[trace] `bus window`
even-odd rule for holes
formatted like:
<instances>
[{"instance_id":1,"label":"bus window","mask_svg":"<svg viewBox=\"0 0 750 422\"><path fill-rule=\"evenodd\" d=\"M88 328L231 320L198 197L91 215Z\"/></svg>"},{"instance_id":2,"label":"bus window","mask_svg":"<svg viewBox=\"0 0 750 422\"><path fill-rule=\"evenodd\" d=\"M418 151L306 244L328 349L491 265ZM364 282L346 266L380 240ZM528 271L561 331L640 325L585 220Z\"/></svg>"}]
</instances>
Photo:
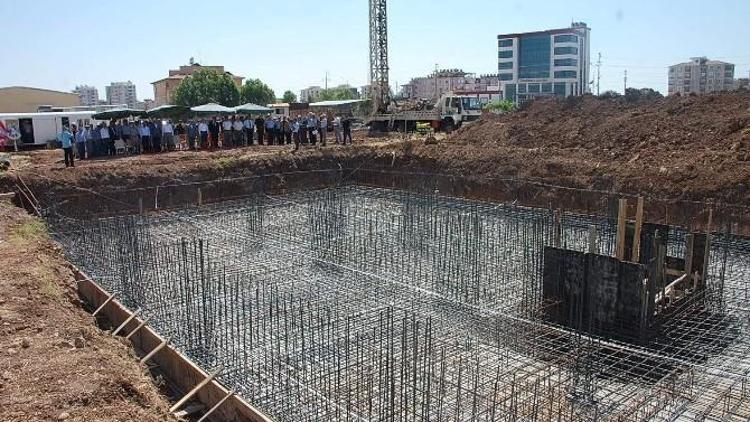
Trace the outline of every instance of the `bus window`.
<instances>
[{"instance_id":1,"label":"bus window","mask_svg":"<svg viewBox=\"0 0 750 422\"><path fill-rule=\"evenodd\" d=\"M22 143L33 144L35 141L34 137L34 133L32 119L19 119L18 123L19 125L19 130L21 138L20 138Z\"/></svg>"}]
</instances>

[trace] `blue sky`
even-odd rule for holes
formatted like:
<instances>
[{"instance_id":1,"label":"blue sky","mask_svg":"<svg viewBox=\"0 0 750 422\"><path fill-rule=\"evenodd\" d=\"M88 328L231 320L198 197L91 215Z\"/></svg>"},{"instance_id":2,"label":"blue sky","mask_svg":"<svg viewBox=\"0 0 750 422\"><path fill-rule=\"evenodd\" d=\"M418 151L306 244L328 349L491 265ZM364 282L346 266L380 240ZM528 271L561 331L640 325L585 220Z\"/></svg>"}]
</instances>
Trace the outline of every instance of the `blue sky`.
<instances>
[{"instance_id":1,"label":"blue sky","mask_svg":"<svg viewBox=\"0 0 750 422\"><path fill-rule=\"evenodd\" d=\"M359 87L368 81L368 0L270 1L133 0L124 2L73 0L1 0L0 7L3 59L0 68L0 86L24 85L69 91L77 84L95 85L104 97L104 86L113 81L132 80L137 86L139 99L154 97L150 83L166 76L168 69L187 63L191 56L202 64L223 65L233 73L266 81L280 95L286 89L297 91L312 84L322 85L327 71L332 85L348 83ZM436 68L458 68L477 73L497 72L497 34L567 27L573 20L586 22L592 29L592 58L602 52L602 89L622 90L624 69L629 71L629 86L652 87L666 93L667 66L700 55L736 63L738 76L747 77L750 67L750 0L683 1L651 0L564 0L531 1L484 0L462 1L435 0L389 0L390 63L392 84L408 82L411 77L428 74Z\"/></svg>"}]
</instances>

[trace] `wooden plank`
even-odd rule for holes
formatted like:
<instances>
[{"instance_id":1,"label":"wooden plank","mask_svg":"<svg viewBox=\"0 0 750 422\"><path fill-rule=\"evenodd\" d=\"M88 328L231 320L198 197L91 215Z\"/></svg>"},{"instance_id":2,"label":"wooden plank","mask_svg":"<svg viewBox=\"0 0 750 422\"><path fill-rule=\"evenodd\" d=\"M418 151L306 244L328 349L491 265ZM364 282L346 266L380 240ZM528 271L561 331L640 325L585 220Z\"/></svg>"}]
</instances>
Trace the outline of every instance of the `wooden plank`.
<instances>
[{"instance_id":1,"label":"wooden plank","mask_svg":"<svg viewBox=\"0 0 750 422\"><path fill-rule=\"evenodd\" d=\"M174 413L174 417L180 418L180 420L187 419L192 416L194 416L205 409L205 406L201 404L196 403L188 406L184 409Z\"/></svg>"},{"instance_id":2,"label":"wooden plank","mask_svg":"<svg viewBox=\"0 0 750 422\"><path fill-rule=\"evenodd\" d=\"M627 199L619 199L618 221L617 225L616 244L616 258L622 261L625 259L626 228L627 208Z\"/></svg>"},{"instance_id":3,"label":"wooden plank","mask_svg":"<svg viewBox=\"0 0 750 422\"><path fill-rule=\"evenodd\" d=\"M138 326L125 337L126 340L130 340L132 336L142 328L147 325L148 322L150 317L145 318L147 319L142 320Z\"/></svg>"},{"instance_id":4,"label":"wooden plank","mask_svg":"<svg viewBox=\"0 0 750 422\"><path fill-rule=\"evenodd\" d=\"M134 319L138 316L142 310L143 309L139 308L134 312L133 312L131 316L127 319L118 327L112 333L113 336L115 336L123 329Z\"/></svg>"},{"instance_id":5,"label":"wooden plank","mask_svg":"<svg viewBox=\"0 0 750 422\"><path fill-rule=\"evenodd\" d=\"M695 235L689 232L686 236L685 266L684 270L688 275L688 283L691 289L696 289L696 284L695 286L696 281L693 276L692 269L693 264L694 244Z\"/></svg>"},{"instance_id":6,"label":"wooden plank","mask_svg":"<svg viewBox=\"0 0 750 422\"><path fill-rule=\"evenodd\" d=\"M632 262L638 263L640 259L641 239L642 230L643 224L644 204L644 200L643 196L638 198L634 234L633 239L632 258Z\"/></svg>"},{"instance_id":7,"label":"wooden plank","mask_svg":"<svg viewBox=\"0 0 750 422\"><path fill-rule=\"evenodd\" d=\"M103 310L105 306L109 304L115 297L117 293L113 293L92 313L92 316L96 316L99 312Z\"/></svg>"},{"instance_id":8,"label":"wooden plank","mask_svg":"<svg viewBox=\"0 0 750 422\"><path fill-rule=\"evenodd\" d=\"M169 338L165 339L152 350L144 357L140 360L140 363L143 364L147 363L148 361L160 351L164 348L167 347L172 338L168 337Z\"/></svg>"},{"instance_id":9,"label":"wooden plank","mask_svg":"<svg viewBox=\"0 0 750 422\"><path fill-rule=\"evenodd\" d=\"M234 388L228 392L227 395L223 398L204 414L198 421L199 422L203 422L207 421L211 414L218 408L227 400L235 394L235 390Z\"/></svg>"},{"instance_id":10,"label":"wooden plank","mask_svg":"<svg viewBox=\"0 0 750 422\"><path fill-rule=\"evenodd\" d=\"M708 222L706 227L706 231L705 252L703 266L703 271L701 275L702 283L702 288L705 289L708 276L709 262L710 258L711 242L711 236L713 221L713 209L709 210Z\"/></svg>"},{"instance_id":11,"label":"wooden plank","mask_svg":"<svg viewBox=\"0 0 750 422\"><path fill-rule=\"evenodd\" d=\"M208 374L192 361L174 349L167 347L153 357L152 362L158 365L159 370L168 382L182 391L188 391L201 381L205 379ZM270 418L235 394L214 411L215 416L212 420L232 422L271 422ZM73 267L78 284L79 294L95 307L107 300L109 294L96 283L88 278L84 273ZM164 340L150 327L144 325L136 332L132 332L129 336L134 348L140 351L151 350ZM229 391L214 380L199 391L195 398L207 407L215 406L222 398L226 397ZM130 312L117 300L113 300L111 305L106 308L103 312L113 324L120 324L130 316Z\"/></svg>"},{"instance_id":12,"label":"wooden plank","mask_svg":"<svg viewBox=\"0 0 750 422\"><path fill-rule=\"evenodd\" d=\"M209 383L225 369L221 366L218 368L202 381L198 384L169 409L170 413L174 413L176 411L186 403L202 388Z\"/></svg>"}]
</instances>

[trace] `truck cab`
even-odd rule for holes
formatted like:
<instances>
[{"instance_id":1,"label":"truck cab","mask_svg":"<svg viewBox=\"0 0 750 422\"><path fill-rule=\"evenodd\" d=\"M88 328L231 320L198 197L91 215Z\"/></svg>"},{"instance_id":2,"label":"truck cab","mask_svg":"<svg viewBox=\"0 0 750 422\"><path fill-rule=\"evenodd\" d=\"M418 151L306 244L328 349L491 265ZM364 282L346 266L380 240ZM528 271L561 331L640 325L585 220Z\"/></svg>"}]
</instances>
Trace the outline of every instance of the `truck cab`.
<instances>
[{"instance_id":1,"label":"truck cab","mask_svg":"<svg viewBox=\"0 0 750 422\"><path fill-rule=\"evenodd\" d=\"M465 123L477 120L481 117L482 111L482 105L478 98L470 96L455 95L451 93L444 93L435 105L435 109L440 113L442 130L449 132Z\"/></svg>"}]
</instances>

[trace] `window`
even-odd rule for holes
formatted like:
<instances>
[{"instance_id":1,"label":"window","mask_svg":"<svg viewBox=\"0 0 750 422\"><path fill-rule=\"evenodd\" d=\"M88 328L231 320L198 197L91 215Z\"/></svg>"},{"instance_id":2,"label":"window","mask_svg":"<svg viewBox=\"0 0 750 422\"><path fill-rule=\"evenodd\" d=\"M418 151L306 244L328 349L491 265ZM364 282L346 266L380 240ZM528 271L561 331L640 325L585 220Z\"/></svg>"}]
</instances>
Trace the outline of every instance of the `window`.
<instances>
[{"instance_id":1,"label":"window","mask_svg":"<svg viewBox=\"0 0 750 422\"><path fill-rule=\"evenodd\" d=\"M554 73L554 77L558 79L569 78L576 78L577 76L577 72L575 71L557 71Z\"/></svg>"},{"instance_id":2,"label":"window","mask_svg":"<svg viewBox=\"0 0 750 422\"><path fill-rule=\"evenodd\" d=\"M462 106L463 110L474 110L474 111L482 109L482 105L478 98L461 98Z\"/></svg>"},{"instance_id":3,"label":"window","mask_svg":"<svg viewBox=\"0 0 750 422\"><path fill-rule=\"evenodd\" d=\"M539 93L540 91L540 84L528 84L528 92L531 93Z\"/></svg>"},{"instance_id":4,"label":"window","mask_svg":"<svg viewBox=\"0 0 750 422\"><path fill-rule=\"evenodd\" d=\"M505 92L505 99L508 100L512 101L516 101L516 85L514 84L508 84L507 86L506 84L504 88Z\"/></svg>"},{"instance_id":5,"label":"window","mask_svg":"<svg viewBox=\"0 0 750 422\"><path fill-rule=\"evenodd\" d=\"M578 48L576 47L555 47L554 50L554 54L557 55L563 55L574 54L572 55L578 54Z\"/></svg>"},{"instance_id":6,"label":"window","mask_svg":"<svg viewBox=\"0 0 750 422\"><path fill-rule=\"evenodd\" d=\"M554 42L557 43L561 43L570 42L577 43L578 41L578 36L576 35L568 34L566 35L558 35L554 37Z\"/></svg>"},{"instance_id":7,"label":"window","mask_svg":"<svg viewBox=\"0 0 750 422\"><path fill-rule=\"evenodd\" d=\"M512 47L513 45L513 39L502 39L498 41L498 46L501 48Z\"/></svg>"},{"instance_id":8,"label":"window","mask_svg":"<svg viewBox=\"0 0 750 422\"><path fill-rule=\"evenodd\" d=\"M554 65L557 66L578 66L578 60L573 58L569 58L565 59L555 59L554 61Z\"/></svg>"},{"instance_id":9,"label":"window","mask_svg":"<svg viewBox=\"0 0 750 422\"><path fill-rule=\"evenodd\" d=\"M513 67L513 62L500 62L499 65L499 70L503 70L512 69Z\"/></svg>"},{"instance_id":10,"label":"window","mask_svg":"<svg viewBox=\"0 0 750 422\"><path fill-rule=\"evenodd\" d=\"M552 83L543 83L541 87L543 93L551 93L552 91Z\"/></svg>"},{"instance_id":11,"label":"window","mask_svg":"<svg viewBox=\"0 0 750 422\"><path fill-rule=\"evenodd\" d=\"M513 80L513 74L511 73L503 73L499 74L499 80L502 81L506 81Z\"/></svg>"},{"instance_id":12,"label":"window","mask_svg":"<svg viewBox=\"0 0 750 422\"><path fill-rule=\"evenodd\" d=\"M525 94L527 91L527 85L525 84L519 84L518 87L518 93L521 94Z\"/></svg>"},{"instance_id":13,"label":"window","mask_svg":"<svg viewBox=\"0 0 750 422\"><path fill-rule=\"evenodd\" d=\"M550 52L551 44L551 37L548 35L532 35L519 38L519 78L527 78L531 79L546 78L550 77L550 68L551 56Z\"/></svg>"},{"instance_id":14,"label":"window","mask_svg":"<svg viewBox=\"0 0 750 422\"><path fill-rule=\"evenodd\" d=\"M554 86L554 94L557 96L566 96L566 84L564 83L555 83Z\"/></svg>"},{"instance_id":15,"label":"window","mask_svg":"<svg viewBox=\"0 0 750 422\"><path fill-rule=\"evenodd\" d=\"M501 58L513 58L513 51L511 50L507 50L505 51L499 51L498 57Z\"/></svg>"}]
</instances>

